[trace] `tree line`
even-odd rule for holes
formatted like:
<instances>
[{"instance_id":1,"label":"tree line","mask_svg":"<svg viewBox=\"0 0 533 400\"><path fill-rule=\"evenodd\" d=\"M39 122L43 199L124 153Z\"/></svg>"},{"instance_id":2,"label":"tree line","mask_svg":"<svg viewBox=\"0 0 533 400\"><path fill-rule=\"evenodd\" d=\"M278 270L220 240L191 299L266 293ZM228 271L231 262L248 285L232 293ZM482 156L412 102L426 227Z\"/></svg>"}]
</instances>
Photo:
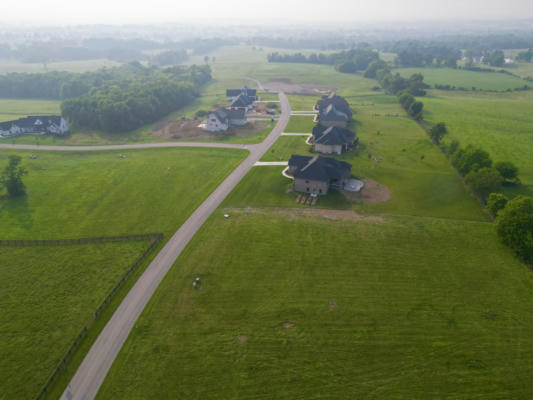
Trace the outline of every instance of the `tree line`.
<instances>
[{"instance_id":1,"label":"tree line","mask_svg":"<svg viewBox=\"0 0 533 400\"><path fill-rule=\"evenodd\" d=\"M198 90L200 86L211 79L209 66L193 66L189 68L175 67L161 70L152 68L149 73L119 81L112 81L99 87L92 89L87 93L77 97L64 100L61 105L62 114L74 127L83 127L110 132L118 132L129 131L154 121L188 104L199 94Z\"/></svg>"},{"instance_id":2,"label":"tree line","mask_svg":"<svg viewBox=\"0 0 533 400\"><path fill-rule=\"evenodd\" d=\"M379 60L379 54L371 49L362 48L334 53L325 54L323 53L313 53L308 56L301 53L287 54L282 54L275 52L267 55L268 62L293 63L304 63L317 64L334 65L339 72L348 73L353 73L359 71L365 71L373 61Z\"/></svg>"}]
</instances>

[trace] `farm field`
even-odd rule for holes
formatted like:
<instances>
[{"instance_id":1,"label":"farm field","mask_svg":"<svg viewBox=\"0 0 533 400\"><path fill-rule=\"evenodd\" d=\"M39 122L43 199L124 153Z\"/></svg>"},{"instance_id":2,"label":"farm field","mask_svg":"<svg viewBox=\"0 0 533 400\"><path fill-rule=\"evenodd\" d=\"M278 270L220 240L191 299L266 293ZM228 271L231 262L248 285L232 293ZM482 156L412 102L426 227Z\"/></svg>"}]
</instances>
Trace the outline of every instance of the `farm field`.
<instances>
[{"instance_id":1,"label":"farm field","mask_svg":"<svg viewBox=\"0 0 533 400\"><path fill-rule=\"evenodd\" d=\"M393 70L393 72L399 72L403 77L408 77L415 73L421 73L424 77L424 81L433 87L436 84L460 87L470 90L474 87L477 89L487 90L504 91L508 89L513 89L520 88L531 83L522 79L505 74L499 73L480 72L446 68L403 68Z\"/></svg>"},{"instance_id":2,"label":"farm field","mask_svg":"<svg viewBox=\"0 0 533 400\"><path fill-rule=\"evenodd\" d=\"M0 254L0 291L2 338L0 345L0 390L4 399L34 399L51 376L86 323L126 272L149 246L148 240L135 242L53 246L37 246L18 248L2 247Z\"/></svg>"},{"instance_id":3,"label":"farm field","mask_svg":"<svg viewBox=\"0 0 533 400\"><path fill-rule=\"evenodd\" d=\"M46 66L42 63L24 63L16 61L0 60L0 74L11 73L9 72L32 73L44 73L50 71L85 72L93 71L105 67L111 67L120 65L120 63L106 59L96 59L92 60L71 61L53 62L47 63Z\"/></svg>"},{"instance_id":4,"label":"farm field","mask_svg":"<svg viewBox=\"0 0 533 400\"><path fill-rule=\"evenodd\" d=\"M524 92L495 94L483 93L468 93L436 91L431 91L429 96L424 99L425 110L424 119L430 123L445 121L450 132L448 140L457 139L464 145L470 144L477 145L489 152L495 161L513 161L520 169L520 178L525 185L533 185L533 159L530 154L533 144L533 119L531 115L531 108L533 104L533 92L529 91Z\"/></svg>"},{"instance_id":5,"label":"farm field","mask_svg":"<svg viewBox=\"0 0 533 400\"><path fill-rule=\"evenodd\" d=\"M0 122L13 120L30 115L43 115L60 114L60 102L53 100L42 100L38 99L32 100L24 100L0 98Z\"/></svg>"},{"instance_id":6,"label":"farm field","mask_svg":"<svg viewBox=\"0 0 533 400\"><path fill-rule=\"evenodd\" d=\"M30 172L24 179L27 189L27 196L21 199L0 199L0 234L3 239L48 239L122 235L161 232L167 235L174 232L190 214L229 173L247 156L246 150L183 148L169 149L93 152L38 152L35 160L27 158L32 152L17 151L24 159L23 164ZM0 166L4 165L10 151L0 151Z\"/></svg>"},{"instance_id":7,"label":"farm field","mask_svg":"<svg viewBox=\"0 0 533 400\"><path fill-rule=\"evenodd\" d=\"M189 398L292 399L337 398L411 399L416 398L466 399L475 395L485 399L530 398L533 394L529 381L532 371L533 274L497 241L493 224L425 218L392 217L349 220L298 214L282 210L246 210L220 209L202 229L169 272L134 328L99 392L97 399ZM194 291L190 284L196 275L202 278L201 290ZM229 220L222 217L224 212L230 212Z\"/></svg>"}]
</instances>

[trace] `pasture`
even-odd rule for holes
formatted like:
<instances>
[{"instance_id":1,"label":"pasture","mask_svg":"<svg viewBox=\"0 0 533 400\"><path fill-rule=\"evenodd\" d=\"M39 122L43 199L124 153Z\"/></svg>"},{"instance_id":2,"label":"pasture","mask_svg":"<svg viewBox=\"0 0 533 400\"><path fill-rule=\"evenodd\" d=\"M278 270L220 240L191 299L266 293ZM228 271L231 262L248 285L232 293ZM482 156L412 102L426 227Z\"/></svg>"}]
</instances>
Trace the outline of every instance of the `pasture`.
<instances>
[{"instance_id":1,"label":"pasture","mask_svg":"<svg viewBox=\"0 0 533 400\"><path fill-rule=\"evenodd\" d=\"M53 100L42 100L38 99L32 100L24 100L0 98L0 122L13 120L30 115L51 115L60 113L60 102Z\"/></svg>"},{"instance_id":2,"label":"pasture","mask_svg":"<svg viewBox=\"0 0 533 400\"><path fill-rule=\"evenodd\" d=\"M0 286L2 339L0 343L0 390L4 399L34 399L51 376L86 323L126 272L149 246L149 241L138 242L51 246L39 246L16 248L2 247L0 253Z\"/></svg>"},{"instance_id":3,"label":"pasture","mask_svg":"<svg viewBox=\"0 0 533 400\"><path fill-rule=\"evenodd\" d=\"M457 88L462 87L470 91L474 87L479 90L505 91L508 89L514 89L523 87L525 85L530 85L530 83L522 79L509 75L501 73L482 72L445 68L403 68L399 69L394 69L393 72L397 72L404 77L408 77L415 73L421 73L424 77L425 82L433 87L435 84L456 86Z\"/></svg>"},{"instance_id":4,"label":"pasture","mask_svg":"<svg viewBox=\"0 0 533 400\"><path fill-rule=\"evenodd\" d=\"M495 94L485 93L466 93L442 91L431 91L430 95L423 99L425 107L424 118L430 123L445 122L450 132L447 140L456 139L460 141L462 145L473 144L481 147L490 153L494 161L513 161L520 169L520 178L525 185L533 185L533 159L530 152L533 147L533 119L531 115L531 108L533 104L533 92L529 91L524 92Z\"/></svg>"},{"instance_id":5,"label":"pasture","mask_svg":"<svg viewBox=\"0 0 533 400\"><path fill-rule=\"evenodd\" d=\"M15 199L0 198L0 234L3 239L47 239L126 235L159 232L167 234L173 233L189 215L210 193L247 155L246 151L227 149L182 148L178 149L165 149L93 152L37 152L37 159L30 159L31 152L23 151L16 152L24 157L23 165L30 172L23 178L27 188L27 196ZM0 167L4 165L8 155L15 152L0 151Z\"/></svg>"},{"instance_id":6,"label":"pasture","mask_svg":"<svg viewBox=\"0 0 533 400\"><path fill-rule=\"evenodd\" d=\"M533 356L533 275L497 239L492 224L427 218L389 217L356 221L302 215L286 210L220 210L209 220L175 264L144 311L112 367L98 395L98 399L186 398L191 399L261 398L410 399L416 398L467 399L475 395L484 399L531 398L533 390L529 382L533 369L530 361ZM190 285L195 276L201 276L201 290L194 291ZM230 212L229 220L222 217L224 212Z\"/></svg>"}]
</instances>

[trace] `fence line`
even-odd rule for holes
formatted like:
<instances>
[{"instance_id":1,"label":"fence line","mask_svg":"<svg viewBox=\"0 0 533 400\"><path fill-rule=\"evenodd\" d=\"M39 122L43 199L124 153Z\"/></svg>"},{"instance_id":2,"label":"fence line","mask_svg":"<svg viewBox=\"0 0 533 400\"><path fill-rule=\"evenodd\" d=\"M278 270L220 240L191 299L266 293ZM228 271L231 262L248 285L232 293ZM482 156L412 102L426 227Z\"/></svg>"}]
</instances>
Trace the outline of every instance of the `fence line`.
<instances>
[{"instance_id":1,"label":"fence line","mask_svg":"<svg viewBox=\"0 0 533 400\"><path fill-rule=\"evenodd\" d=\"M107 296L103 302L93 314L83 328L79 335L78 335L55 371L44 386L37 398L37 400L43 399L52 384L66 367L70 358L82 340L86 335L89 328L109 303L131 274L155 248L163 238L163 233L134 235L111 237L90 238L74 239L48 240L8 240L0 241L0 246L22 247L25 246L48 246L71 244L99 243L106 242L120 242L151 239L151 243L148 248L135 262L126 272L121 279Z\"/></svg>"},{"instance_id":2,"label":"fence line","mask_svg":"<svg viewBox=\"0 0 533 400\"><path fill-rule=\"evenodd\" d=\"M117 242L139 241L144 240L161 240L163 234L159 233L149 233L147 234L101 237L70 239L44 240L0 240L0 247L19 247L42 246L52 246L75 245L96 243Z\"/></svg>"}]
</instances>

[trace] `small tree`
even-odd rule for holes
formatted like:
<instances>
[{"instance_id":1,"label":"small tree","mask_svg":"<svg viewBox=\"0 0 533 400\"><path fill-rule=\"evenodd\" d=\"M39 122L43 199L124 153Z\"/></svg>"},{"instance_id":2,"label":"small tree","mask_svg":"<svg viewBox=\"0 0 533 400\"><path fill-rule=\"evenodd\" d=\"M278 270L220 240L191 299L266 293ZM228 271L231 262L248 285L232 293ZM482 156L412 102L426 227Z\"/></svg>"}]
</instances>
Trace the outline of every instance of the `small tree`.
<instances>
[{"instance_id":1,"label":"small tree","mask_svg":"<svg viewBox=\"0 0 533 400\"><path fill-rule=\"evenodd\" d=\"M506 205L508 201L508 198L504 195L500 193L491 193L488 198L486 206L486 208L492 216L496 217L497 216L499 211L505 208Z\"/></svg>"},{"instance_id":2,"label":"small tree","mask_svg":"<svg viewBox=\"0 0 533 400\"><path fill-rule=\"evenodd\" d=\"M521 196L518 196L508 202L505 208L501 210L498 216L497 231L500 238L505 244L509 246L528 262L533 261L533 198Z\"/></svg>"},{"instance_id":3,"label":"small tree","mask_svg":"<svg viewBox=\"0 0 533 400\"><path fill-rule=\"evenodd\" d=\"M417 120L422 118L423 104L423 103L419 101L415 101L410 107L408 111L409 115L415 119L417 119Z\"/></svg>"},{"instance_id":4,"label":"small tree","mask_svg":"<svg viewBox=\"0 0 533 400\"><path fill-rule=\"evenodd\" d=\"M467 183L471 185L474 190L485 198L489 193L493 192L499 188L503 182L503 179L501 175L496 169L492 168L481 168L480 170L474 171L469 172L465 179Z\"/></svg>"},{"instance_id":5,"label":"small tree","mask_svg":"<svg viewBox=\"0 0 533 400\"><path fill-rule=\"evenodd\" d=\"M459 149L460 145L459 141L455 140L453 140L448 147L447 152L448 156L451 156Z\"/></svg>"},{"instance_id":6,"label":"small tree","mask_svg":"<svg viewBox=\"0 0 533 400\"><path fill-rule=\"evenodd\" d=\"M511 181L515 181L518 177L518 167L515 166L512 162L508 162L502 161L503 162L499 162L495 163L494 168L498 170L504 179Z\"/></svg>"},{"instance_id":7,"label":"small tree","mask_svg":"<svg viewBox=\"0 0 533 400\"><path fill-rule=\"evenodd\" d=\"M19 165L22 160L21 156L15 155L10 155L8 158L8 164L0 177L0 182L6 189L9 197L14 197L22 195L25 193L25 186L22 180L22 176L26 175L27 171Z\"/></svg>"},{"instance_id":8,"label":"small tree","mask_svg":"<svg viewBox=\"0 0 533 400\"><path fill-rule=\"evenodd\" d=\"M444 122L440 122L435 125L430 129L429 134L432 139L438 144L439 144L441 139L448 133L446 126Z\"/></svg>"}]
</instances>

